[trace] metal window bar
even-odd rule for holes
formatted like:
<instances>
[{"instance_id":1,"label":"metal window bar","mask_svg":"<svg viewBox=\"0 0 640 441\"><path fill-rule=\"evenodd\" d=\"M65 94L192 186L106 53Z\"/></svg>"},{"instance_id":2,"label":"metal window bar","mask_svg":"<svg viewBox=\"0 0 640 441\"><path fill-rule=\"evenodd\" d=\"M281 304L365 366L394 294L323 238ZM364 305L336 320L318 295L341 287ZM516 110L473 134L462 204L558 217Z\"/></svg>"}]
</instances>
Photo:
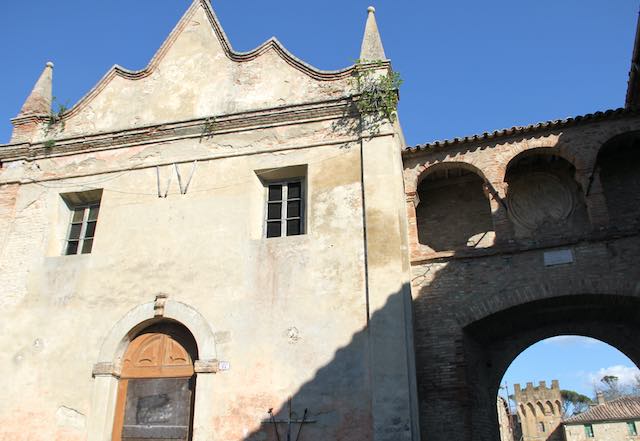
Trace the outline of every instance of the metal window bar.
<instances>
[{"instance_id":1,"label":"metal window bar","mask_svg":"<svg viewBox=\"0 0 640 441\"><path fill-rule=\"evenodd\" d=\"M267 208L265 216L265 235L267 238L304 234L304 188L302 180L271 182L267 187ZM283 231L283 223L286 229Z\"/></svg>"},{"instance_id":2,"label":"metal window bar","mask_svg":"<svg viewBox=\"0 0 640 441\"><path fill-rule=\"evenodd\" d=\"M71 218L67 235L67 241L65 249L65 255L86 254L91 252L93 244L99 211L100 202L83 205L73 206L71 213Z\"/></svg>"}]
</instances>

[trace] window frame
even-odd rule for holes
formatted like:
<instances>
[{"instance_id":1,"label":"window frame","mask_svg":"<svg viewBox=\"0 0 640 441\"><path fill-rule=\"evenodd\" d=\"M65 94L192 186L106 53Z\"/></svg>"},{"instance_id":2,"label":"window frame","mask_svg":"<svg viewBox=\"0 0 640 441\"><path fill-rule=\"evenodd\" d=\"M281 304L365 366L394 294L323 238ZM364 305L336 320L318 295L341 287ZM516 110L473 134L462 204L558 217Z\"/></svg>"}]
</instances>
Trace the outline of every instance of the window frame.
<instances>
[{"instance_id":1,"label":"window frame","mask_svg":"<svg viewBox=\"0 0 640 441\"><path fill-rule=\"evenodd\" d=\"M63 250L63 255L67 256L85 254L91 254L93 248L96 232L101 203L100 199L94 201L69 205L69 218L67 230L65 238L65 244ZM72 229L74 225L80 225L80 232L77 240L71 238ZM96 226L91 237L86 236L87 229L89 222L95 222ZM83 210L82 220L78 222L74 222L75 212L81 209ZM97 207L98 211L95 219L89 220L89 216L91 209ZM72 242L77 242L76 253L69 253L69 244ZM84 250L86 240L91 240L91 247L86 253Z\"/></svg>"},{"instance_id":2,"label":"window frame","mask_svg":"<svg viewBox=\"0 0 640 441\"><path fill-rule=\"evenodd\" d=\"M630 436L638 436L638 433L635 421L627 421L626 424L627 424L628 434Z\"/></svg>"},{"instance_id":3,"label":"window frame","mask_svg":"<svg viewBox=\"0 0 640 441\"><path fill-rule=\"evenodd\" d=\"M595 433L592 424L584 424L584 428L586 437L589 438L593 438L595 437Z\"/></svg>"},{"instance_id":4,"label":"window frame","mask_svg":"<svg viewBox=\"0 0 640 441\"><path fill-rule=\"evenodd\" d=\"M306 181L304 177L294 177L264 182L265 192L265 197L263 223L263 237L268 239L281 237L298 236L303 235L307 233L306 224ZM269 219L269 208L270 204L276 204L281 203L280 212L280 217L276 219ZM300 224L300 229L298 234L288 234L287 226L288 222L294 220L299 220ZM288 216L288 203L293 201L299 201L299 216ZM279 200L270 200L269 193L270 186L276 186L281 185L281 196ZM296 183L300 185L300 193L299 197L293 198L289 198L289 186ZM269 231L268 227L270 223L276 223L277 221L280 225L280 234L276 236L268 236Z\"/></svg>"}]
</instances>

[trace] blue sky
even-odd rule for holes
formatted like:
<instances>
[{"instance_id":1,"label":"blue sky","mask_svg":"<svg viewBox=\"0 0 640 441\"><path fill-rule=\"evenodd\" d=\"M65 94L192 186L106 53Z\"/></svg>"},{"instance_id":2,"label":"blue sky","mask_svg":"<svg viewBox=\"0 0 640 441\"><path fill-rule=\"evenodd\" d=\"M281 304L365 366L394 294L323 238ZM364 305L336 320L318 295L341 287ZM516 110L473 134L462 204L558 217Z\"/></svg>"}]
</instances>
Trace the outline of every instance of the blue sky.
<instances>
[{"instance_id":1,"label":"blue sky","mask_svg":"<svg viewBox=\"0 0 640 441\"><path fill-rule=\"evenodd\" d=\"M213 5L235 50L250 50L274 34L298 57L324 70L348 66L358 55L367 7L371 2L377 9L377 16L386 52L405 81L401 91L400 116L409 145L623 106L638 7L637 0L541 0L529 1L495 0L480 2L476 0L423 1L407 0L326 0L319 2L284 0L213 0ZM99 80L113 63L132 69L143 69L189 4L191 0L111 0L103 2L32 0L25 2L5 1L0 3L0 52L4 56L0 76L0 142L9 141L11 117L15 116L47 60L55 61L54 94L62 103L73 104Z\"/></svg>"},{"instance_id":2,"label":"blue sky","mask_svg":"<svg viewBox=\"0 0 640 441\"><path fill-rule=\"evenodd\" d=\"M503 379L508 385L510 393L513 393L513 385L518 382L524 387L527 382L532 382L537 386L540 380L545 380L549 387L552 379L559 379L561 389L575 390L590 397L594 395L594 384L600 385L600 379L605 375L615 375L619 377L621 385L625 385L632 381L640 372L630 359L613 347L598 340L585 337L568 335L550 338L534 344L520 354L513 362L505 374ZM502 391L503 396L507 395Z\"/></svg>"},{"instance_id":3,"label":"blue sky","mask_svg":"<svg viewBox=\"0 0 640 441\"><path fill-rule=\"evenodd\" d=\"M400 117L409 145L620 107L624 101L638 9L637 0L494 0L483 2L475 0L424 1L406 0L325 0L321 2L285 0L213 0L214 8L235 50L248 51L274 35L295 55L321 69L336 69L348 66L358 57L368 4L374 4L386 53L405 81L401 89ZM26 2L6 1L0 2L0 52L4 58L0 72L0 143L9 141L11 126L8 120L16 115L47 60L55 62L54 94L60 102L72 105L96 84L114 63L130 69L143 69L190 3L190 0L109 0L104 2L32 0ZM634 367L628 359L606 345L573 338L540 343L521 354L506 374L508 383L560 379L562 387L590 394L589 375L616 365Z\"/></svg>"}]
</instances>

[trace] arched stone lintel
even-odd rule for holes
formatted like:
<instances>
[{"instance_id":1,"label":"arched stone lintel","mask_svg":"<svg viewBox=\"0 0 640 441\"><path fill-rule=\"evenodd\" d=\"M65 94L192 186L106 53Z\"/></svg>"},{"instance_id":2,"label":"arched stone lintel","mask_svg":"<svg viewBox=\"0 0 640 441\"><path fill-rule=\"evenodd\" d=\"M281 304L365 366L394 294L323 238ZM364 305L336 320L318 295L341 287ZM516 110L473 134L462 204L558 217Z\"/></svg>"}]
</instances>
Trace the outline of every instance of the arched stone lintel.
<instances>
[{"instance_id":1,"label":"arched stone lintel","mask_svg":"<svg viewBox=\"0 0 640 441\"><path fill-rule=\"evenodd\" d=\"M517 145L521 148L516 148L512 149L512 155L506 160L499 161L499 165L496 169L496 176L501 182L505 182L507 171L511 165L516 163L520 158L526 154L533 154L537 153L545 155L553 155L562 158L572 165L577 170L588 170L587 165L582 156L576 154L570 150L565 148L563 144L554 142L549 144L541 143L534 143L522 145Z\"/></svg>"},{"instance_id":2,"label":"arched stone lintel","mask_svg":"<svg viewBox=\"0 0 640 441\"><path fill-rule=\"evenodd\" d=\"M476 164L465 159L455 157L450 159L446 159L441 161L429 162L422 163L416 166L410 174L405 169L405 191L407 195L416 193L419 185L422 180L431 173L440 170L447 168L453 169L456 168L460 168L468 170L479 176L483 181L487 182L488 180L484 170Z\"/></svg>"},{"instance_id":3,"label":"arched stone lintel","mask_svg":"<svg viewBox=\"0 0 640 441\"><path fill-rule=\"evenodd\" d=\"M610 279L586 280L565 279L563 283L545 284L535 284L494 295L470 304L455 317L458 323L462 329L482 319L511 308L535 301L559 297L575 295L612 295L634 297L640 297L640 280L621 280L617 278Z\"/></svg>"},{"instance_id":4,"label":"arched stone lintel","mask_svg":"<svg viewBox=\"0 0 640 441\"><path fill-rule=\"evenodd\" d=\"M197 344L200 360L216 360L217 356L214 333L206 319L194 308L181 302L167 299L165 303L162 316L158 317L155 310L156 301L139 305L131 310L114 325L105 339L102 345L96 365L109 364L117 366L129 343L137 332L156 321L163 319L170 319L178 322L187 328L192 334Z\"/></svg>"},{"instance_id":5,"label":"arched stone lintel","mask_svg":"<svg viewBox=\"0 0 640 441\"><path fill-rule=\"evenodd\" d=\"M602 151L604 147L612 144L616 142L620 139L626 136L630 136L634 135L640 138L640 127L635 127L635 128L624 126L626 127L615 127L614 130L609 131L602 133L597 137L593 141L597 143L597 149L596 153L593 157L593 161L590 165L590 169L594 169L598 157Z\"/></svg>"},{"instance_id":6,"label":"arched stone lintel","mask_svg":"<svg viewBox=\"0 0 640 441\"><path fill-rule=\"evenodd\" d=\"M461 168L473 172L486 182L487 178L484 171L477 165L472 162L465 160L460 160L460 158L453 158L450 160L446 160L428 164L421 165L418 169L416 188L417 188L422 180L431 173L440 170Z\"/></svg>"}]
</instances>

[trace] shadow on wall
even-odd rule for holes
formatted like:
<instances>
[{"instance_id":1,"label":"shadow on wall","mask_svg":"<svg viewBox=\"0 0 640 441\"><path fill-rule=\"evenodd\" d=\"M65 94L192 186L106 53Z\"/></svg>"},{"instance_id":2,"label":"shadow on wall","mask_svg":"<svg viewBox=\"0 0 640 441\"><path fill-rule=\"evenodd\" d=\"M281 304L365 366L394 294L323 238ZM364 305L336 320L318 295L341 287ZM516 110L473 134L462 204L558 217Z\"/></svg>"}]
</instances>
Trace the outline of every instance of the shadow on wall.
<instances>
[{"instance_id":1,"label":"shadow on wall","mask_svg":"<svg viewBox=\"0 0 640 441\"><path fill-rule=\"evenodd\" d=\"M640 237L636 236L609 239L603 244L594 244L588 240L572 244L573 264L546 267L543 262L543 250L530 250L515 254L491 255L480 258L454 258L424 263L413 267L413 318L421 439L428 441L497 441L499 434L495 401L501 379L510 363L526 348L542 339L562 334L584 335L599 339L618 348L636 363L640 363L640 290ZM299 441L322 440L372 440L371 388L380 386L371 382L369 332L366 328L353 336L350 344L337 351L334 359L324 367L292 397L294 417L302 419L304 409L309 408L307 417L317 422L304 425ZM521 236L523 244L542 242L550 238L562 240L575 236L586 238L591 234L582 193L586 190L576 183L574 167L550 148L517 157L508 170L507 180L515 185L505 204L519 204L520 215L538 221ZM423 181L421 203L431 216L420 225L452 225L449 237L442 229L430 238L429 246L456 251L457 245L470 246L459 241L493 229L487 218L488 199L476 174L450 170ZM385 328L395 302L411 302L400 293L393 293L383 309L373 312L370 329ZM381 440L400 440L410 429L390 419L377 428ZM272 424L267 424L245 438L252 441L277 440ZM285 397L275 410L275 419L282 420L288 417L287 402ZM598 176L617 175L611 163L602 162ZM640 166L625 174L625 182L633 182L640 174ZM545 215L553 218L553 226L546 237ZM286 425L278 424L281 440L286 440ZM443 188L455 198L443 197ZM509 215L509 221L517 223L517 216ZM469 219L459 219L466 211ZM294 426L294 441L299 426Z\"/></svg>"},{"instance_id":2,"label":"shadow on wall","mask_svg":"<svg viewBox=\"0 0 640 441\"><path fill-rule=\"evenodd\" d=\"M372 329L379 329L389 323L389 311L403 310L410 304L409 289L391 294L384 307L372 314L368 327L354 334L349 344L337 350L332 361L318 370L313 378L302 386L291 398L292 420L299 421L291 425L291 438L287 437L289 410L289 401L285 396L273 411L273 419L278 422L274 425L265 408L264 421L260 429L251 433L244 438L247 441L322 441L329 440L368 441L373 439L374 423L372 415L372 387L383 387L383 384L372 385L372 377L374 373L370 370ZM392 441L411 439L411 423L404 418L405 414L398 412L382 422L376 421L380 428L377 439ZM395 317L396 325L402 327L401 318ZM397 381L406 383L406 371L405 376ZM304 418L305 424L300 423Z\"/></svg>"},{"instance_id":3,"label":"shadow on wall","mask_svg":"<svg viewBox=\"0 0 640 441\"><path fill-rule=\"evenodd\" d=\"M614 224L626 225L636 227L640 226L640 174L640 132L631 132L616 137L604 144L598 155L596 169L599 173L602 188L607 204L610 220Z\"/></svg>"},{"instance_id":4,"label":"shadow on wall","mask_svg":"<svg viewBox=\"0 0 640 441\"><path fill-rule=\"evenodd\" d=\"M417 192L419 203L416 208L417 225L419 242L429 247L435 251L453 250L466 247L473 248L482 248L493 245L495 235L493 228L490 205L484 187L484 180L474 172L460 167L448 167L431 172L421 181Z\"/></svg>"},{"instance_id":5,"label":"shadow on wall","mask_svg":"<svg viewBox=\"0 0 640 441\"><path fill-rule=\"evenodd\" d=\"M287 423L270 424L266 405L262 415L256 416L255 406L232 403L228 414L212 422L216 439L243 439L247 441L323 441L327 440L370 441L376 435L376 441L411 440L411 424L400 400L380 403L380 397L394 396L393 386L406 381L406 373L374 376L372 366L381 371L372 361L382 359L373 349L388 351L387 358L402 357L405 364L407 356L392 338L385 341L385 330L398 336L400 328L408 345L414 338L421 438L426 441L498 441L499 433L495 400L501 379L508 366L520 352L539 340L561 334L576 334L597 338L618 348L636 363L640 363L640 289L640 237L610 239L603 245L586 242L574 246L575 260L573 264L547 268L543 264L542 251L536 250L510 254L428 261L413 268L413 300L407 288L390 294L384 307L372 313L368 327L354 334L349 344L337 350L332 360L317 371L311 380L302 385L291 397L293 419L306 420L304 424L292 424L291 439L287 438ZM286 421L289 415L289 397L283 395L273 409L274 420ZM413 306L413 337L403 324L404 312ZM266 420L257 430L243 435L238 433L241 427L256 427L256 417ZM477 184L475 177L459 174L460 186ZM372 408L385 405L388 412L374 420ZM483 224L465 229L465 235L489 227ZM372 347L372 335L376 337L376 347Z\"/></svg>"},{"instance_id":6,"label":"shadow on wall","mask_svg":"<svg viewBox=\"0 0 640 441\"><path fill-rule=\"evenodd\" d=\"M564 334L584 335L601 340L617 348L637 364L640 360L640 241L638 227L625 219L639 219L640 205L633 203L640 193L640 164L634 147L626 150L624 161L607 160L606 154L587 175L594 181L592 196L599 211L605 204L612 218L605 228L590 224L585 201L586 190L578 182L575 169L556 148L536 149L513 158L506 170L507 191L504 203L510 211L505 219L509 223L518 252L469 256L465 242L469 235L490 228L473 207L481 207L480 183L475 176L464 173L435 176L431 181L424 179L419 188L420 204L428 204L416 212L418 226L433 225L419 233L422 243L434 248L445 247L453 257L428 260L413 267L414 329L421 437L428 441L499 441L496 398L502 376L515 357L532 344L549 337ZM571 262L546 267L544 255L550 245L570 250ZM620 189L619 195L609 196L612 188ZM604 198L597 182L603 180ZM602 231L614 233L602 239ZM625 230L625 235L616 234L616 230ZM627 217L616 215L616 208ZM464 202L465 197L478 202ZM499 232L509 232L503 225Z\"/></svg>"}]
</instances>

